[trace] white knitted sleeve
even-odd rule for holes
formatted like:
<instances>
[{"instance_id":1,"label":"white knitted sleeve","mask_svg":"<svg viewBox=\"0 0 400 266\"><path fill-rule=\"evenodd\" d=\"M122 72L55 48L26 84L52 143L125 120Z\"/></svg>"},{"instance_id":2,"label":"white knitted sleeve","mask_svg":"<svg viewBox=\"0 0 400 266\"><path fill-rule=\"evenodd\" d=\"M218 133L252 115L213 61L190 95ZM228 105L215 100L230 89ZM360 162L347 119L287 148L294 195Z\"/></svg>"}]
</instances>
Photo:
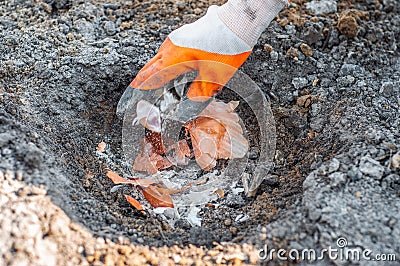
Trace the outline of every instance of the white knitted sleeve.
<instances>
[{"instance_id":1,"label":"white knitted sleeve","mask_svg":"<svg viewBox=\"0 0 400 266\"><path fill-rule=\"evenodd\" d=\"M288 2L287 0L228 0L228 2L219 7L218 14L221 20L239 37L253 48L261 34L274 18Z\"/></svg>"}]
</instances>

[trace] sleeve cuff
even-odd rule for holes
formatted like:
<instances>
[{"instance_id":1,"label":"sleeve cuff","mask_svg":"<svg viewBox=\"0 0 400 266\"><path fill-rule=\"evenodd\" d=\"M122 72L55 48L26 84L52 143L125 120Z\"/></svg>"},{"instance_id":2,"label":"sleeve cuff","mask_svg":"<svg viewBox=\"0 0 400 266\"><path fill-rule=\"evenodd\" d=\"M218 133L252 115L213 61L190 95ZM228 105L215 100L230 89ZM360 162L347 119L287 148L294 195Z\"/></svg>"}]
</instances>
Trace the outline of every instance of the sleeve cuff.
<instances>
[{"instance_id":1,"label":"sleeve cuff","mask_svg":"<svg viewBox=\"0 0 400 266\"><path fill-rule=\"evenodd\" d=\"M289 2L286 0L230 0L226 3L218 8L218 15L220 18L227 26L231 30L240 38L253 48L260 36L265 29L275 17L283 8Z\"/></svg>"}]
</instances>

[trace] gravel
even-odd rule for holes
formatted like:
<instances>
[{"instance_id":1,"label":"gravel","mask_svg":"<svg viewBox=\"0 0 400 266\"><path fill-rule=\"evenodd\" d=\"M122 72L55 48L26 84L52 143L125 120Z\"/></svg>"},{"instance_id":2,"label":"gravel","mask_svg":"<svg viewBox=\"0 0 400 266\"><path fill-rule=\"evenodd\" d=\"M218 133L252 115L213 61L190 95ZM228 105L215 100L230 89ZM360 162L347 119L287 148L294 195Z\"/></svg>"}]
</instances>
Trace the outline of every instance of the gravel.
<instances>
[{"instance_id":1,"label":"gravel","mask_svg":"<svg viewBox=\"0 0 400 266\"><path fill-rule=\"evenodd\" d=\"M277 130L277 147L273 167L254 198L245 198L241 192L230 194L206 207L199 205L202 227L193 227L181 220L173 229L159 217L134 211L124 200L123 192L139 198L139 192L125 187L111 194L112 183L105 177L106 162L96 154L97 143L107 142L107 155L112 156L116 169L122 168L121 131L122 123L115 115L116 104L128 83L152 56L170 31L201 16L210 4L222 4L217 1L199 1L188 3L181 1L132 2L128 1L17 1L7 0L0 5L0 226L0 265L135 265L167 263L189 265L203 262L256 264L260 247L310 249L337 247L338 237L345 237L349 246L372 250L373 254L395 254L399 260L400 182L399 156L400 144L400 62L399 58L400 8L395 0L371 1L307 1L293 0L290 8L286 8L262 35L251 56L241 69L255 81L271 99ZM343 261L326 257L323 263L340 265L357 264L355 260ZM251 135L257 132L249 116L245 116ZM247 217L240 222L235 222L236 217Z\"/></svg>"}]
</instances>

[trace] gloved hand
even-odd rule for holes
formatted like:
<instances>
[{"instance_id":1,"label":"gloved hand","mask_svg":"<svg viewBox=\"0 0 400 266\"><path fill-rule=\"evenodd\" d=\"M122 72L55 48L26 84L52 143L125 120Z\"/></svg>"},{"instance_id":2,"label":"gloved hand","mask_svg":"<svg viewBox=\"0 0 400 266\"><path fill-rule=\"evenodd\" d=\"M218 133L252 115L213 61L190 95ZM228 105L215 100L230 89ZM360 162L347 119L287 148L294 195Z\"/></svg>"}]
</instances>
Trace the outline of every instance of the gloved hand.
<instances>
[{"instance_id":1,"label":"gloved hand","mask_svg":"<svg viewBox=\"0 0 400 266\"><path fill-rule=\"evenodd\" d=\"M211 6L206 15L194 23L185 25L171 33L161 46L156 56L147 63L128 87L118 103L117 114L121 118L130 102L137 103L147 91L161 87L182 74L195 70L199 73L197 77L188 90L186 99L183 103L186 107L181 106L180 111L176 115L180 121L188 121L197 114L192 108L191 113L186 112L187 106L192 106L200 112L206 105L206 100L217 93L229 80L249 56L260 35L287 2L287 0L230 0L222 6Z\"/></svg>"},{"instance_id":2,"label":"gloved hand","mask_svg":"<svg viewBox=\"0 0 400 266\"><path fill-rule=\"evenodd\" d=\"M230 0L222 6L211 6L204 17L191 24L185 25L171 33L161 46L157 54L139 72L135 79L131 82L130 87L135 89L148 90L159 88L178 76L193 70L198 70L198 75L194 82L190 85L187 95L192 101L204 101L218 92L229 80L249 56L260 35L287 2L287 0Z\"/></svg>"}]
</instances>

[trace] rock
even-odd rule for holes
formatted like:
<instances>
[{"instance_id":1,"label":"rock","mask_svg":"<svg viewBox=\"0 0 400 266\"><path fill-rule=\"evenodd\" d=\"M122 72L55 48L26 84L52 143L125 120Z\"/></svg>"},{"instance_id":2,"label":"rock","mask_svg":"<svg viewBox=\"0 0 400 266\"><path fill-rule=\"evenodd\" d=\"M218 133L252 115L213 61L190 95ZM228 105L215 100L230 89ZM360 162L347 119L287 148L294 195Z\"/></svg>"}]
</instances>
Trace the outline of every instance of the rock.
<instances>
[{"instance_id":1,"label":"rock","mask_svg":"<svg viewBox=\"0 0 400 266\"><path fill-rule=\"evenodd\" d=\"M338 187L344 185L346 182L346 174L339 172L334 172L328 176L331 181L331 185L335 187Z\"/></svg>"},{"instance_id":2,"label":"rock","mask_svg":"<svg viewBox=\"0 0 400 266\"><path fill-rule=\"evenodd\" d=\"M224 221L225 226L230 226L232 222L231 219L230 220L229 218Z\"/></svg>"},{"instance_id":3,"label":"rock","mask_svg":"<svg viewBox=\"0 0 400 266\"><path fill-rule=\"evenodd\" d=\"M400 167L400 152L399 152L394 155L393 156L391 159L391 166L396 169Z\"/></svg>"},{"instance_id":4,"label":"rock","mask_svg":"<svg viewBox=\"0 0 400 266\"><path fill-rule=\"evenodd\" d=\"M347 172L347 176L353 181L357 181L361 179L362 178L362 174L357 167L352 166L352 168Z\"/></svg>"},{"instance_id":5,"label":"rock","mask_svg":"<svg viewBox=\"0 0 400 266\"><path fill-rule=\"evenodd\" d=\"M11 134L7 132L3 133L0 133L0 147L1 147L7 144L7 143L13 139L14 139L14 136Z\"/></svg>"},{"instance_id":6,"label":"rock","mask_svg":"<svg viewBox=\"0 0 400 266\"><path fill-rule=\"evenodd\" d=\"M276 60L277 62L279 58L279 54L275 51L272 51L270 54L271 58L271 60L276 62Z\"/></svg>"},{"instance_id":7,"label":"rock","mask_svg":"<svg viewBox=\"0 0 400 266\"><path fill-rule=\"evenodd\" d=\"M353 38L358 35L357 34L359 30L359 26L355 17L345 15L345 16L340 17L338 25L339 32L349 37L353 37Z\"/></svg>"},{"instance_id":8,"label":"rock","mask_svg":"<svg viewBox=\"0 0 400 266\"><path fill-rule=\"evenodd\" d=\"M115 23L114 23L111 21L106 21L104 25L104 28L107 34L110 35L114 35L116 32Z\"/></svg>"},{"instance_id":9,"label":"rock","mask_svg":"<svg viewBox=\"0 0 400 266\"><path fill-rule=\"evenodd\" d=\"M33 169L39 168L43 161L44 152L38 148L35 144L31 143L27 143L29 144L25 144L18 146L17 151L19 155L19 156L23 157L25 164L29 167Z\"/></svg>"},{"instance_id":10,"label":"rock","mask_svg":"<svg viewBox=\"0 0 400 266\"><path fill-rule=\"evenodd\" d=\"M361 158L359 169L362 173L372 177L375 179L379 180L382 178L384 171L384 167L377 161L373 159L369 156L365 156Z\"/></svg>"},{"instance_id":11,"label":"rock","mask_svg":"<svg viewBox=\"0 0 400 266\"><path fill-rule=\"evenodd\" d=\"M286 32L287 34L292 35L296 34L296 26L294 25L289 25L291 24L285 26Z\"/></svg>"},{"instance_id":12,"label":"rock","mask_svg":"<svg viewBox=\"0 0 400 266\"><path fill-rule=\"evenodd\" d=\"M268 175L265 179L264 181L267 185L271 186L275 186L279 185L280 181L278 176L276 175Z\"/></svg>"},{"instance_id":13,"label":"rock","mask_svg":"<svg viewBox=\"0 0 400 266\"><path fill-rule=\"evenodd\" d=\"M287 57L294 59L298 59L298 49L296 48L290 47L292 48L289 48L286 54L286 58Z\"/></svg>"},{"instance_id":14,"label":"rock","mask_svg":"<svg viewBox=\"0 0 400 266\"><path fill-rule=\"evenodd\" d=\"M251 147L248 154L249 159L252 159L253 160L258 158L259 156L259 149L255 147Z\"/></svg>"},{"instance_id":15,"label":"rock","mask_svg":"<svg viewBox=\"0 0 400 266\"><path fill-rule=\"evenodd\" d=\"M385 97L391 97L394 93L395 92L394 85L392 82L384 82L381 87L379 91L379 93L383 95Z\"/></svg>"},{"instance_id":16,"label":"rock","mask_svg":"<svg viewBox=\"0 0 400 266\"><path fill-rule=\"evenodd\" d=\"M310 95L304 95L300 97L297 100L297 105L301 107L306 107L306 108L310 106L312 102L312 96Z\"/></svg>"},{"instance_id":17,"label":"rock","mask_svg":"<svg viewBox=\"0 0 400 266\"><path fill-rule=\"evenodd\" d=\"M385 189L392 189L396 191L400 194L400 176L395 174L391 174L387 176L385 176L382 180L382 188Z\"/></svg>"},{"instance_id":18,"label":"rock","mask_svg":"<svg viewBox=\"0 0 400 266\"><path fill-rule=\"evenodd\" d=\"M95 29L92 23L89 22L84 19L81 19L76 22L76 28L79 33L87 40L91 40L95 39Z\"/></svg>"},{"instance_id":19,"label":"rock","mask_svg":"<svg viewBox=\"0 0 400 266\"><path fill-rule=\"evenodd\" d=\"M303 42L300 46L300 50L302 51L304 55L308 56L312 56L313 54L313 52L312 48L308 45L304 43Z\"/></svg>"},{"instance_id":20,"label":"rock","mask_svg":"<svg viewBox=\"0 0 400 266\"><path fill-rule=\"evenodd\" d=\"M316 132L320 133L324 127L326 121L325 120L323 117L319 117L311 119L310 126L310 128L314 130Z\"/></svg>"},{"instance_id":21,"label":"rock","mask_svg":"<svg viewBox=\"0 0 400 266\"><path fill-rule=\"evenodd\" d=\"M324 39L323 31L324 25L324 24L320 22L312 23L314 22L309 22L307 21L304 25L304 30L301 34L301 39L303 39L306 43L311 44L317 43L318 42Z\"/></svg>"},{"instance_id":22,"label":"rock","mask_svg":"<svg viewBox=\"0 0 400 266\"><path fill-rule=\"evenodd\" d=\"M347 87L353 84L354 84L355 80L356 79L352 76L348 75L346 76L337 78L336 80L337 84L341 87Z\"/></svg>"},{"instance_id":23,"label":"rock","mask_svg":"<svg viewBox=\"0 0 400 266\"><path fill-rule=\"evenodd\" d=\"M348 76L346 75L352 76L356 76L359 74L364 74L365 71L364 68L361 67L357 65L353 64L344 63L341 68L339 72L339 75L342 76Z\"/></svg>"},{"instance_id":24,"label":"rock","mask_svg":"<svg viewBox=\"0 0 400 266\"><path fill-rule=\"evenodd\" d=\"M327 0L315 1L315 0L306 4L306 8L311 10L313 13L317 15L326 14L336 13L337 11L337 2L333 0Z\"/></svg>"},{"instance_id":25,"label":"rock","mask_svg":"<svg viewBox=\"0 0 400 266\"><path fill-rule=\"evenodd\" d=\"M368 18L368 12L366 12L358 10L345 10L340 16L338 22L338 29L340 33L347 36L352 38L356 37L360 29L360 25L357 23L363 18Z\"/></svg>"},{"instance_id":26,"label":"rock","mask_svg":"<svg viewBox=\"0 0 400 266\"><path fill-rule=\"evenodd\" d=\"M339 159L338 161L336 158L333 158L330 163L329 165L328 172L328 173L332 173L335 172L339 169L340 165Z\"/></svg>"},{"instance_id":27,"label":"rock","mask_svg":"<svg viewBox=\"0 0 400 266\"><path fill-rule=\"evenodd\" d=\"M297 77L299 78L294 78L292 81L293 86L297 89L301 89L307 86L308 82L308 80L307 79L302 77Z\"/></svg>"},{"instance_id":28,"label":"rock","mask_svg":"<svg viewBox=\"0 0 400 266\"><path fill-rule=\"evenodd\" d=\"M265 44L264 47L264 51L271 53L274 49L273 48L270 44Z\"/></svg>"}]
</instances>

